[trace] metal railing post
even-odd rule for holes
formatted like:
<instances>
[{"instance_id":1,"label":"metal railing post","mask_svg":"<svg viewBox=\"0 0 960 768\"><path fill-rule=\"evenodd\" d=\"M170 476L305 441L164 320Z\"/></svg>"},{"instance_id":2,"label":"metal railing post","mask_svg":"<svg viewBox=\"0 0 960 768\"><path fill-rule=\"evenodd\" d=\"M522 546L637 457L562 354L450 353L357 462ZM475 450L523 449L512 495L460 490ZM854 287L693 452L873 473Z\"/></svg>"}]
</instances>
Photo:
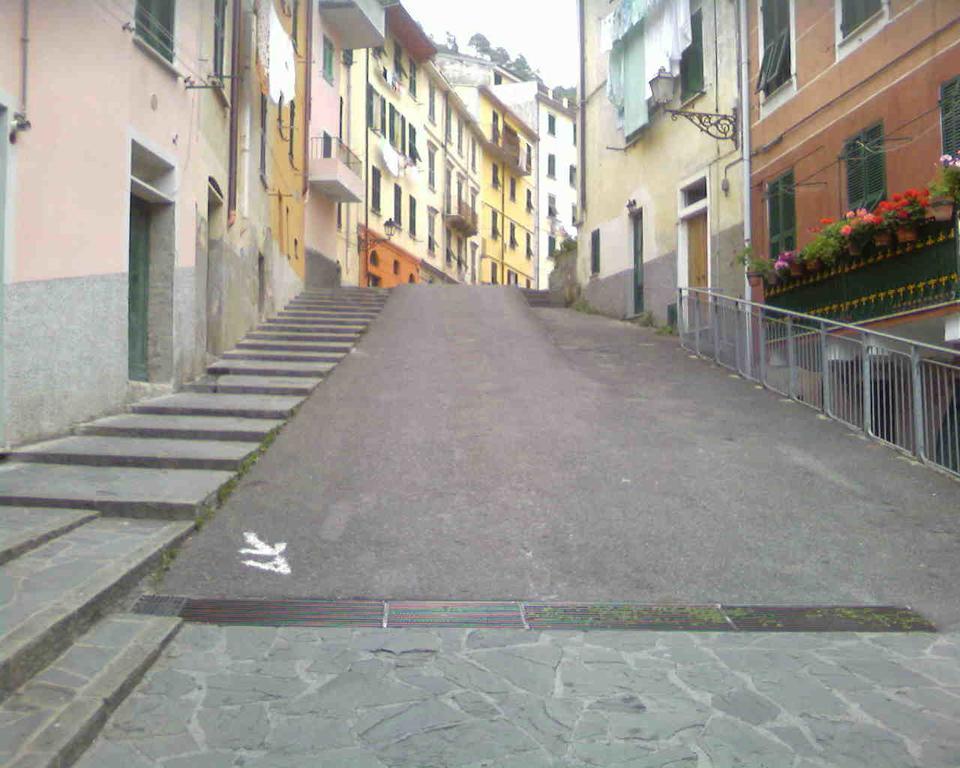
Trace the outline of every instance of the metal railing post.
<instances>
[{"instance_id":1,"label":"metal railing post","mask_svg":"<svg viewBox=\"0 0 960 768\"><path fill-rule=\"evenodd\" d=\"M719 364L720 360L719 347L719 340L720 336L719 329L719 323L720 311L717 298L712 294L709 295L710 318L712 334L714 357L715 362Z\"/></svg>"},{"instance_id":2,"label":"metal railing post","mask_svg":"<svg viewBox=\"0 0 960 768\"><path fill-rule=\"evenodd\" d=\"M685 339L689 334L689 324L687 323L684 311L684 292L683 288L678 288L677 317L677 328L681 341L681 345L686 347L689 342L688 338L684 344Z\"/></svg>"},{"instance_id":3,"label":"metal railing post","mask_svg":"<svg viewBox=\"0 0 960 768\"><path fill-rule=\"evenodd\" d=\"M863 429L866 435L872 435L873 426L872 423L872 392L873 378L872 365L869 352L869 337L865 334L862 338L862 388L863 410Z\"/></svg>"},{"instance_id":4,"label":"metal railing post","mask_svg":"<svg viewBox=\"0 0 960 768\"><path fill-rule=\"evenodd\" d=\"M825 325L821 324L820 331L821 365L822 399L822 406L821 410L828 416L832 416L832 379L830 371L829 350L829 337L827 333Z\"/></svg>"},{"instance_id":5,"label":"metal railing post","mask_svg":"<svg viewBox=\"0 0 960 768\"><path fill-rule=\"evenodd\" d=\"M798 399L797 390L797 378L796 353L793 318L789 317L786 319L787 337L787 357L789 373L789 396L794 399Z\"/></svg>"},{"instance_id":6,"label":"metal railing post","mask_svg":"<svg viewBox=\"0 0 960 768\"><path fill-rule=\"evenodd\" d=\"M925 417L923 391L922 360L919 349L912 346L911 351L912 383L912 394L914 421L914 454L921 459L926 459L925 430Z\"/></svg>"},{"instance_id":7,"label":"metal railing post","mask_svg":"<svg viewBox=\"0 0 960 768\"><path fill-rule=\"evenodd\" d=\"M737 372L742 373L741 356L741 337L739 319L741 313L739 301L734 301L734 320L733 324L734 342L734 368Z\"/></svg>"},{"instance_id":8,"label":"metal railing post","mask_svg":"<svg viewBox=\"0 0 960 768\"><path fill-rule=\"evenodd\" d=\"M764 320L764 309L760 307L758 317L758 345L759 363L758 367L759 371L759 382L762 386L766 386L766 328Z\"/></svg>"},{"instance_id":9,"label":"metal railing post","mask_svg":"<svg viewBox=\"0 0 960 768\"><path fill-rule=\"evenodd\" d=\"M698 357L701 355L701 349L700 338L701 328L700 295L694 295L693 301L693 305L695 309L695 316L694 320L695 332L695 351Z\"/></svg>"}]
</instances>

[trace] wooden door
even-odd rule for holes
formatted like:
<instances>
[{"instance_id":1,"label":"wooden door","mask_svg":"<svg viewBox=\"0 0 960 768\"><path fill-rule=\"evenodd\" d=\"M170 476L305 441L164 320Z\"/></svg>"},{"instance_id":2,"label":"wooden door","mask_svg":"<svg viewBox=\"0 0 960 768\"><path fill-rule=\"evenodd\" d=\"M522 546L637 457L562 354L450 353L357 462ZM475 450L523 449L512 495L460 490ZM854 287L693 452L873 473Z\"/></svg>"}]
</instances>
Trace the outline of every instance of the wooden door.
<instances>
[{"instance_id":1,"label":"wooden door","mask_svg":"<svg viewBox=\"0 0 960 768\"><path fill-rule=\"evenodd\" d=\"M708 255L707 240L708 230L706 212L686 220L687 236L688 286L696 288L708 288Z\"/></svg>"},{"instance_id":2,"label":"wooden door","mask_svg":"<svg viewBox=\"0 0 960 768\"><path fill-rule=\"evenodd\" d=\"M136 198L131 198L130 220L128 318L129 375L132 380L148 381L148 323L149 269L149 235L150 213L147 204Z\"/></svg>"}]
</instances>

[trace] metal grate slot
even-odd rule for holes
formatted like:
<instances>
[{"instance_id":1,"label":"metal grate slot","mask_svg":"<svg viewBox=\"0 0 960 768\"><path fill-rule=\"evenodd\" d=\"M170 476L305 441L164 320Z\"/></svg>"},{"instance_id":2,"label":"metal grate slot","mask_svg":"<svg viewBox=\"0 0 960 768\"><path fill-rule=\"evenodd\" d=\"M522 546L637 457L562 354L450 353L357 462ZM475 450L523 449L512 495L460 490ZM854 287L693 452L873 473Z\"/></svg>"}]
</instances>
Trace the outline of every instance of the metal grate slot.
<instances>
[{"instance_id":1,"label":"metal grate slot","mask_svg":"<svg viewBox=\"0 0 960 768\"><path fill-rule=\"evenodd\" d=\"M179 617L188 599L182 597L158 595L141 595L132 608L130 612L145 615L172 617Z\"/></svg>"},{"instance_id":2,"label":"metal grate slot","mask_svg":"<svg viewBox=\"0 0 960 768\"><path fill-rule=\"evenodd\" d=\"M928 620L908 607L878 606L726 606L722 607L739 632L894 632L898 633L937 632L936 627Z\"/></svg>"},{"instance_id":3,"label":"metal grate slot","mask_svg":"<svg viewBox=\"0 0 960 768\"><path fill-rule=\"evenodd\" d=\"M227 625L272 626L353 627L382 627L384 604L378 601L262 600L232 600L190 599L181 614L184 620L196 622Z\"/></svg>"},{"instance_id":4,"label":"metal grate slot","mask_svg":"<svg viewBox=\"0 0 960 768\"><path fill-rule=\"evenodd\" d=\"M731 627L718 605L687 606L683 605L645 605L622 603L603 604L547 603L525 603L526 616L531 629L618 629L660 631L730 631Z\"/></svg>"},{"instance_id":5,"label":"metal grate slot","mask_svg":"<svg viewBox=\"0 0 960 768\"><path fill-rule=\"evenodd\" d=\"M388 628L410 627L472 628L477 627L485 628L524 629L523 615L519 604L515 602L389 602Z\"/></svg>"}]
</instances>

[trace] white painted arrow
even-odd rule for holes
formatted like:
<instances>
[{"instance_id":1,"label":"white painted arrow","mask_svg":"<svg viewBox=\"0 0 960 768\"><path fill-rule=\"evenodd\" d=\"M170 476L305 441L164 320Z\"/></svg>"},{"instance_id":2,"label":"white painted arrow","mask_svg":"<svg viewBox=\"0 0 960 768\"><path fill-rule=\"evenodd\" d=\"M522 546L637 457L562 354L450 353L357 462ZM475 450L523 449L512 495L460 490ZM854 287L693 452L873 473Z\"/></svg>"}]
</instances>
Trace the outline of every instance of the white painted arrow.
<instances>
[{"instance_id":1,"label":"white painted arrow","mask_svg":"<svg viewBox=\"0 0 960 768\"><path fill-rule=\"evenodd\" d=\"M244 560L242 564L258 569L283 575L290 575L292 571L287 560L283 555L287 547L287 543L282 542L271 546L262 541L255 532L244 532L244 538L248 547L239 550L239 554L270 558L269 562L264 562L253 560Z\"/></svg>"}]
</instances>

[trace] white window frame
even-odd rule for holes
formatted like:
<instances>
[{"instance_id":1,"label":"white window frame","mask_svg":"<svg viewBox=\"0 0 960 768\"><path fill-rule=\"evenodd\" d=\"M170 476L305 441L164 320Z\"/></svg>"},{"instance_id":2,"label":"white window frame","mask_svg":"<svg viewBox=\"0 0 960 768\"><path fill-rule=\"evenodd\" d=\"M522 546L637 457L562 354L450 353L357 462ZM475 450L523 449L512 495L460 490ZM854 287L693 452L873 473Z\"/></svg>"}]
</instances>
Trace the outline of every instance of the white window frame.
<instances>
[{"instance_id":1,"label":"white window frame","mask_svg":"<svg viewBox=\"0 0 960 768\"><path fill-rule=\"evenodd\" d=\"M840 61L859 48L869 40L879 33L889 21L891 16L890 9L890 0L881 0L881 9L857 28L853 33L844 38L842 31L842 0L835 0L835 16L836 62Z\"/></svg>"},{"instance_id":2,"label":"white window frame","mask_svg":"<svg viewBox=\"0 0 960 768\"><path fill-rule=\"evenodd\" d=\"M677 271L677 288L689 288L688 240L688 220L703 213L707 213L707 282L710 287L713 283L712 250L712 236L710 216L710 180L709 173L704 171L686 179L677 188L678 212ZM685 205L684 192L700 182L704 182L706 189L706 197L690 205Z\"/></svg>"},{"instance_id":3,"label":"white window frame","mask_svg":"<svg viewBox=\"0 0 960 768\"><path fill-rule=\"evenodd\" d=\"M760 119L763 120L796 95L797 91L797 63L796 26L796 0L789 0L790 37L791 69L791 76L783 85L768 95L762 91L758 93L760 109ZM763 28L762 3L758 4L757 31L760 56L759 66L762 66L762 55L765 49L765 43L763 35ZM751 83L751 88L755 88L755 83ZM836 0L838 7L840 0Z\"/></svg>"}]
</instances>

